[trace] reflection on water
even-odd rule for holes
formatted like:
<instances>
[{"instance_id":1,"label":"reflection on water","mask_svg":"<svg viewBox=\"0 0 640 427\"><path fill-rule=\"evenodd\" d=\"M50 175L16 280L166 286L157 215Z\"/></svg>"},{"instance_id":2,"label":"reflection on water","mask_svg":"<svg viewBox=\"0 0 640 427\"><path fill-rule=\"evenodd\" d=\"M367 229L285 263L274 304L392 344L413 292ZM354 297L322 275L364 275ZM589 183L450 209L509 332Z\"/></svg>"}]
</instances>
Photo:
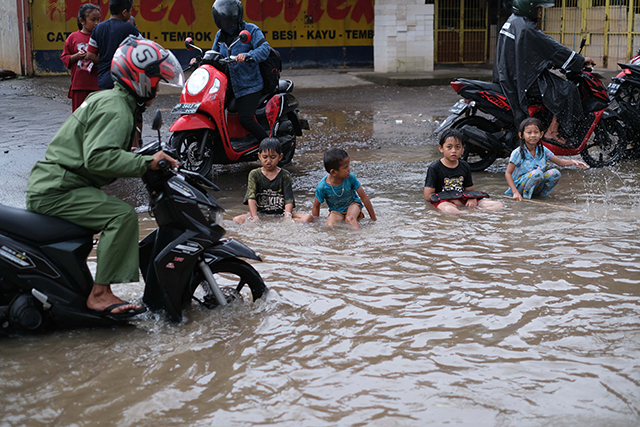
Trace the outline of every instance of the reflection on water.
<instances>
[{"instance_id":1,"label":"reflection on water","mask_svg":"<svg viewBox=\"0 0 640 427\"><path fill-rule=\"evenodd\" d=\"M372 199L379 221L363 220L359 231L340 225L331 229L320 223L300 224L270 220L238 226L230 218L248 209L241 202L251 164L227 169L217 175L228 233L263 255L264 263L253 263L272 290L266 299L255 304L240 303L216 312L193 307L181 325L167 324L159 314L145 314L133 329L68 331L0 343L0 425L154 425L413 426L455 424L478 426L627 426L640 425L640 208L637 196L639 165L631 161L611 169L589 170L565 169L558 187L544 202L576 210L503 199L505 162L498 162L491 172L473 174L476 187L505 202L505 210L457 217L443 215L424 205L422 191L427 164L440 156L433 145L349 149L353 170ZM310 212L316 183L324 176L320 150L308 149L290 168L295 180L297 210ZM131 299L141 299L142 284L119 286L117 291ZM154 226L141 214L142 235Z\"/></svg>"}]
</instances>

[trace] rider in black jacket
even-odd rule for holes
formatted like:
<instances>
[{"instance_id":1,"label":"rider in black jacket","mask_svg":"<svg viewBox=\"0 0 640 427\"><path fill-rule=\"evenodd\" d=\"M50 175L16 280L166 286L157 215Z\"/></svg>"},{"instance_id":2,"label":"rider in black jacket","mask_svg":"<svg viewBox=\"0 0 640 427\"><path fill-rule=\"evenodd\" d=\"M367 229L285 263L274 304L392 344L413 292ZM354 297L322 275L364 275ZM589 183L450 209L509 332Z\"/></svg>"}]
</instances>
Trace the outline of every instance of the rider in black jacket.
<instances>
[{"instance_id":1,"label":"rider in black jacket","mask_svg":"<svg viewBox=\"0 0 640 427\"><path fill-rule=\"evenodd\" d=\"M536 25L542 14L542 8L554 6L554 0L513 0L513 13L503 26L499 33L493 73L493 81L500 84L513 110L516 125L529 116L527 108L531 104L542 102L555 116L544 137L565 144L565 138L574 134L576 126L584 117L579 93L576 85L548 71L550 66L578 72L587 64L595 65L590 58L586 58L559 43L541 31ZM561 133L557 133L559 123Z\"/></svg>"}]
</instances>

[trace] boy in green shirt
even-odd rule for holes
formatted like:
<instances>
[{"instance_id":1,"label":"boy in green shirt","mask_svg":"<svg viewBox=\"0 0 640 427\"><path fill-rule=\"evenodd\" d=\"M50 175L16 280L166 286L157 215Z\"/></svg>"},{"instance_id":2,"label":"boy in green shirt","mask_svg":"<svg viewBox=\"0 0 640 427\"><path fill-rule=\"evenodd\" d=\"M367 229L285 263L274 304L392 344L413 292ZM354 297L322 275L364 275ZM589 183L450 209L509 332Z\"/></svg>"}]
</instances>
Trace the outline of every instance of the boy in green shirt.
<instances>
[{"instance_id":1,"label":"boy in green shirt","mask_svg":"<svg viewBox=\"0 0 640 427\"><path fill-rule=\"evenodd\" d=\"M287 170L279 168L278 164L283 157L281 142L276 138L267 138L262 140L258 150L258 156L262 166L251 171L249 175L247 190L244 201L249 207L250 213L237 216L233 219L236 223L241 224L248 220L259 221L258 213L284 216L297 222L309 222L313 220L312 215L301 213L293 213L294 199L291 176Z\"/></svg>"}]
</instances>

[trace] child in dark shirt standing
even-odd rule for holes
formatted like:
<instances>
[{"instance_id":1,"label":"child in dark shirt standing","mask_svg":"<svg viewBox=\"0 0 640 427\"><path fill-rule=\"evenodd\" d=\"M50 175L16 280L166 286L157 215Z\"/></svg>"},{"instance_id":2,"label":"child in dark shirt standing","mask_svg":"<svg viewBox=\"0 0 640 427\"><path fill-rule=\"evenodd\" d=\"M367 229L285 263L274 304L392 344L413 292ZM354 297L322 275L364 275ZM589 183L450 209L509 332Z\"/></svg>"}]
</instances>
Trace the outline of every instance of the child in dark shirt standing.
<instances>
[{"instance_id":1,"label":"child in dark shirt standing","mask_svg":"<svg viewBox=\"0 0 640 427\"><path fill-rule=\"evenodd\" d=\"M66 68L70 69L71 73L71 83L68 96L72 101L72 111L75 111L84 101L88 94L99 89L98 86L97 67L93 67L94 63L86 57L88 44L93 30L100 21L100 10L98 6L89 3L85 3L79 8L77 20L79 30L69 35L66 40L61 58Z\"/></svg>"},{"instance_id":2,"label":"child in dark shirt standing","mask_svg":"<svg viewBox=\"0 0 640 427\"><path fill-rule=\"evenodd\" d=\"M128 21L130 20L133 4L132 0L109 0L109 8L111 15L111 19L106 20L98 25L92 33L87 51L87 57L95 63L98 67L98 85L101 90L114 88L114 83L111 77L111 63L115 52L123 41L130 35L136 36L140 34L136 27Z\"/></svg>"},{"instance_id":3,"label":"child in dark shirt standing","mask_svg":"<svg viewBox=\"0 0 640 427\"><path fill-rule=\"evenodd\" d=\"M293 213L294 199L291 176L288 171L280 168L278 164L283 157L281 142L276 138L266 138L261 141L258 151L258 156L262 167L252 170L249 175L247 190L245 197L244 204L248 204L250 212L233 218L236 223L242 224L248 219L255 222L259 220L258 214L282 215L297 222L309 222L313 220L312 215L301 213Z\"/></svg>"},{"instance_id":4,"label":"child in dark shirt standing","mask_svg":"<svg viewBox=\"0 0 640 427\"><path fill-rule=\"evenodd\" d=\"M362 210L363 204L373 221L377 220L372 204L361 185L350 169L350 160L346 151L336 148L331 148L324 154L324 165L328 174L320 182L317 187L312 213L315 218L319 216L321 204L326 201L329 209L329 214L327 218L327 225L331 227L336 223L343 220L354 228L361 228L358 221L364 217Z\"/></svg>"},{"instance_id":5,"label":"child in dark shirt standing","mask_svg":"<svg viewBox=\"0 0 640 427\"><path fill-rule=\"evenodd\" d=\"M474 191L471 171L468 163L460 158L464 149L462 135L458 129L448 129L441 134L438 148L443 155L442 159L432 163L429 167L425 181L424 194L425 200L432 203L436 209L446 213L468 213L459 208L465 206L471 208L476 206L482 209L497 210L504 206L501 202L486 200L489 194Z\"/></svg>"}]
</instances>

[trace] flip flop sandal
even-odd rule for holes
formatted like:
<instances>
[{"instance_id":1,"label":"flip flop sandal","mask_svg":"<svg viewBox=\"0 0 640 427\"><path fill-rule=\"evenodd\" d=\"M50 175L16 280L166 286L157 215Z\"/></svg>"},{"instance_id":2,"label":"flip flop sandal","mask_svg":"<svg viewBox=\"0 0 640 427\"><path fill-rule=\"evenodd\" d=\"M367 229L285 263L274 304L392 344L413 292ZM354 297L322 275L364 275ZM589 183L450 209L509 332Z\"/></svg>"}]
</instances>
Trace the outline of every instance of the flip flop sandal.
<instances>
[{"instance_id":1,"label":"flip flop sandal","mask_svg":"<svg viewBox=\"0 0 640 427\"><path fill-rule=\"evenodd\" d=\"M147 307L142 307L138 309L129 309L128 311L116 313L112 313L113 310L119 307L132 304L128 302L123 302L110 305L103 310L97 310L89 309L89 312L100 317L104 317L111 318L117 320L121 320L130 318L143 313L147 311Z\"/></svg>"}]
</instances>

